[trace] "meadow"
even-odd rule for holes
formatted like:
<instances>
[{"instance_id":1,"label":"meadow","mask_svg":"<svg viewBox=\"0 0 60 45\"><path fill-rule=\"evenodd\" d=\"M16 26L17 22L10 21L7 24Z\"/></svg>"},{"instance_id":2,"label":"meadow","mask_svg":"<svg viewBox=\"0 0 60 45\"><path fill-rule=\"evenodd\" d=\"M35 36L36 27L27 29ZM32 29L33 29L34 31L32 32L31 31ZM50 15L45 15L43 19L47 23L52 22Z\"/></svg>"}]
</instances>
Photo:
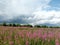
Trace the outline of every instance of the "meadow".
<instances>
[{"instance_id":1,"label":"meadow","mask_svg":"<svg viewBox=\"0 0 60 45\"><path fill-rule=\"evenodd\" d=\"M40 28L26 27L14 27L4 26L0 26L0 45L60 45L60 28Z\"/></svg>"}]
</instances>

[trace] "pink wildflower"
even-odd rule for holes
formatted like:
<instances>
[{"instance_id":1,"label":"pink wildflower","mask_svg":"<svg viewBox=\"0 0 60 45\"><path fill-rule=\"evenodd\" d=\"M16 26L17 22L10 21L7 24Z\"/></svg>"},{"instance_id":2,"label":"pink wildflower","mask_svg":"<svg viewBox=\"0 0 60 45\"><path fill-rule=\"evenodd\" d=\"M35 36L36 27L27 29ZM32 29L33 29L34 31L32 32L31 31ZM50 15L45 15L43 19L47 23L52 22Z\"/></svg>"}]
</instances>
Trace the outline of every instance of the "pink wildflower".
<instances>
[{"instance_id":1,"label":"pink wildflower","mask_svg":"<svg viewBox=\"0 0 60 45\"><path fill-rule=\"evenodd\" d=\"M35 32L33 32L33 38L36 38L37 37L37 33Z\"/></svg>"},{"instance_id":2,"label":"pink wildflower","mask_svg":"<svg viewBox=\"0 0 60 45\"><path fill-rule=\"evenodd\" d=\"M29 43L30 42L26 41L26 45L29 45Z\"/></svg>"},{"instance_id":3,"label":"pink wildflower","mask_svg":"<svg viewBox=\"0 0 60 45\"><path fill-rule=\"evenodd\" d=\"M13 41L9 41L9 45L14 45Z\"/></svg>"},{"instance_id":4,"label":"pink wildflower","mask_svg":"<svg viewBox=\"0 0 60 45\"><path fill-rule=\"evenodd\" d=\"M60 45L58 39L55 40L55 45Z\"/></svg>"},{"instance_id":5,"label":"pink wildflower","mask_svg":"<svg viewBox=\"0 0 60 45\"><path fill-rule=\"evenodd\" d=\"M44 33L42 36L42 37L45 41L47 37L47 33Z\"/></svg>"}]
</instances>

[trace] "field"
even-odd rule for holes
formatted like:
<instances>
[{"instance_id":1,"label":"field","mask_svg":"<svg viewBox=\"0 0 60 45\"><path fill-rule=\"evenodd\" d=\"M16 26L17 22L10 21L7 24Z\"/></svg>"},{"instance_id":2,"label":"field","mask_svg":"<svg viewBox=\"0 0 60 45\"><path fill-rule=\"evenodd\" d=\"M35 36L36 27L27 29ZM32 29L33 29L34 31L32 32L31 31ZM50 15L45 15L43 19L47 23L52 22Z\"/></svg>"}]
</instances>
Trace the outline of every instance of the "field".
<instances>
[{"instance_id":1,"label":"field","mask_svg":"<svg viewBox=\"0 0 60 45\"><path fill-rule=\"evenodd\" d=\"M7 26L3 27L5 26L0 26L0 45L60 45L60 28L38 28L24 27L9 27Z\"/></svg>"}]
</instances>

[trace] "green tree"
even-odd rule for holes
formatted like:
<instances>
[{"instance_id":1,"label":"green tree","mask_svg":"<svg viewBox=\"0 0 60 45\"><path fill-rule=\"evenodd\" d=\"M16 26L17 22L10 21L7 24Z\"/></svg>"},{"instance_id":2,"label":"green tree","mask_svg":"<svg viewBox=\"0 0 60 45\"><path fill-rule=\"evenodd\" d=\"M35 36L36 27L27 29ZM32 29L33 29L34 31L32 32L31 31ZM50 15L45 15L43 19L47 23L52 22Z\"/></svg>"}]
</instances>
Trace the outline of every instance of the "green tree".
<instances>
[{"instance_id":1,"label":"green tree","mask_svg":"<svg viewBox=\"0 0 60 45\"><path fill-rule=\"evenodd\" d=\"M18 25L18 27L22 25L18 24L16 24L17 27Z\"/></svg>"},{"instance_id":2,"label":"green tree","mask_svg":"<svg viewBox=\"0 0 60 45\"><path fill-rule=\"evenodd\" d=\"M44 25L40 27L44 28L48 28L48 26Z\"/></svg>"},{"instance_id":3,"label":"green tree","mask_svg":"<svg viewBox=\"0 0 60 45\"><path fill-rule=\"evenodd\" d=\"M3 22L2 26L3 24L3 26L7 26L6 22Z\"/></svg>"},{"instance_id":4,"label":"green tree","mask_svg":"<svg viewBox=\"0 0 60 45\"><path fill-rule=\"evenodd\" d=\"M8 26L12 26L11 22Z\"/></svg>"},{"instance_id":5,"label":"green tree","mask_svg":"<svg viewBox=\"0 0 60 45\"><path fill-rule=\"evenodd\" d=\"M14 27L18 26L14 23L11 25Z\"/></svg>"},{"instance_id":6,"label":"green tree","mask_svg":"<svg viewBox=\"0 0 60 45\"><path fill-rule=\"evenodd\" d=\"M38 25L33 26L35 27L42 28L40 27L42 26Z\"/></svg>"}]
</instances>

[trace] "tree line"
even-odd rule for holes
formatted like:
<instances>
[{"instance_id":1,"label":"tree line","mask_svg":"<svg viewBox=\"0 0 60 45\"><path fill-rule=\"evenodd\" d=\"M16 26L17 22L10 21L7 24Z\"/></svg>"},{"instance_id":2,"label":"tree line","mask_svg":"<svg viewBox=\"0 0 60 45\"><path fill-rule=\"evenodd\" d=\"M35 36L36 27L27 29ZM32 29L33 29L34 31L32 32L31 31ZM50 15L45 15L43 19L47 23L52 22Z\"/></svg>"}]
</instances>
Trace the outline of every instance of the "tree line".
<instances>
[{"instance_id":1,"label":"tree line","mask_svg":"<svg viewBox=\"0 0 60 45\"><path fill-rule=\"evenodd\" d=\"M16 23L18 24L14 23L9 23L7 24L6 22L2 22L4 23L0 24L0 26L8 26L19 27L30 27L41 28L60 28L59 26L53 26L41 25L37 25L33 26L29 24L23 25Z\"/></svg>"},{"instance_id":2,"label":"tree line","mask_svg":"<svg viewBox=\"0 0 60 45\"><path fill-rule=\"evenodd\" d=\"M22 24L14 23L8 23L4 22L0 24L0 26L8 26L19 27L32 27L32 25L28 24L20 25Z\"/></svg>"}]
</instances>

